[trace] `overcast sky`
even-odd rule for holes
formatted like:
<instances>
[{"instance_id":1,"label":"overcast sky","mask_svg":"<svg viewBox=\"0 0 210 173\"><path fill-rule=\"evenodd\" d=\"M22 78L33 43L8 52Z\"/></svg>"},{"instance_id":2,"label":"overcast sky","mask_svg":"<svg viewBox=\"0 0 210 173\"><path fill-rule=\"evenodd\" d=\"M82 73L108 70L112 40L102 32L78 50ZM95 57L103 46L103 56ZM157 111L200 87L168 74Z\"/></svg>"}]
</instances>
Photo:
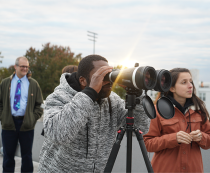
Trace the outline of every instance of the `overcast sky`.
<instances>
[{"instance_id":1,"label":"overcast sky","mask_svg":"<svg viewBox=\"0 0 210 173\"><path fill-rule=\"evenodd\" d=\"M82 53L83 57L93 53L93 42L88 40L87 31L99 33L95 47L95 53L103 56L108 59L110 65L114 66L122 64L127 61L127 66L134 65L135 62L139 62L140 66L152 66L156 69L170 69L176 67L185 67L191 69L199 69L200 80L210 82L210 0L105 0L101 1L97 0L36 0L0 0L0 51L4 57L3 62L0 66L8 67L14 64L16 58L25 54L30 47L41 49L43 44L50 43L56 45L69 46L72 52L76 54Z\"/></svg>"}]
</instances>

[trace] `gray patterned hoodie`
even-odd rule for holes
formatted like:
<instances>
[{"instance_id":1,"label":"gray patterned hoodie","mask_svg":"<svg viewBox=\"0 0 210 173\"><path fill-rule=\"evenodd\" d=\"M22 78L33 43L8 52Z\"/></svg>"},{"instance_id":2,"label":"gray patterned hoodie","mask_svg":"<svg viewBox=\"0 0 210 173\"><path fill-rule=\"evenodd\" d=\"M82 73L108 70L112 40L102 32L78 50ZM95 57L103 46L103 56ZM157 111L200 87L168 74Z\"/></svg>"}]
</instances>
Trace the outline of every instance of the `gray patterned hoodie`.
<instances>
[{"instance_id":1,"label":"gray patterned hoodie","mask_svg":"<svg viewBox=\"0 0 210 173\"><path fill-rule=\"evenodd\" d=\"M67 83L66 74L62 74L60 81L60 85L56 87L53 93L48 96L45 103L44 118L44 132L45 139L40 153L39 170L40 173L56 173L79 172L103 172L116 137L116 133L119 128L124 125L127 114L127 109L125 109L125 102L116 93L112 92L109 97L111 102L111 108L112 112L110 116L109 102L107 98L101 100L100 104L93 100L85 93L76 91ZM141 105L137 105L134 112L135 122L134 126L139 128L146 133L149 127L149 120L145 114Z\"/></svg>"}]
</instances>

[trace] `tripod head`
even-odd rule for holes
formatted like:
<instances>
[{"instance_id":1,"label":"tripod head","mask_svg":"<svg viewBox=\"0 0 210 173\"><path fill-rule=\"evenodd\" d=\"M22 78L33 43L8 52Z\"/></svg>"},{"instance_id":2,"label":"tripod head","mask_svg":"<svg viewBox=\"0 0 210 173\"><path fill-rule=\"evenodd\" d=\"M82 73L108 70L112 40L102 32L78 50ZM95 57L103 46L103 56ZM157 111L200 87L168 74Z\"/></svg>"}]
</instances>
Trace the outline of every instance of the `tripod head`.
<instances>
[{"instance_id":1,"label":"tripod head","mask_svg":"<svg viewBox=\"0 0 210 173\"><path fill-rule=\"evenodd\" d=\"M139 104L140 103L140 99L139 98L135 98L141 96L142 94L142 90L140 90L133 88L126 87L125 89L127 94L126 95L125 108L129 110L135 109L136 104Z\"/></svg>"},{"instance_id":2,"label":"tripod head","mask_svg":"<svg viewBox=\"0 0 210 173\"><path fill-rule=\"evenodd\" d=\"M126 93L132 95L136 95L138 97L142 95L142 89L131 88L129 87L125 87L125 89Z\"/></svg>"}]
</instances>

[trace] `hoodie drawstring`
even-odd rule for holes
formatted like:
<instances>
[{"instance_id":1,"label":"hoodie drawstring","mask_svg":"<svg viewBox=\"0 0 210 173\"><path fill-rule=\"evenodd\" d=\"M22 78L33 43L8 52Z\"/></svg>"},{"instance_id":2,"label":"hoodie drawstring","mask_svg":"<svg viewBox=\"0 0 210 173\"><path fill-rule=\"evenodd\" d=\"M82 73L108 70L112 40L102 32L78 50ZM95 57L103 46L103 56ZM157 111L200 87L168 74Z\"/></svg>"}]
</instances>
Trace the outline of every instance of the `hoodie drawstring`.
<instances>
[{"instance_id":1,"label":"hoodie drawstring","mask_svg":"<svg viewBox=\"0 0 210 173\"><path fill-rule=\"evenodd\" d=\"M109 109L110 116L112 116L112 112L111 103L110 97L108 97Z\"/></svg>"},{"instance_id":2,"label":"hoodie drawstring","mask_svg":"<svg viewBox=\"0 0 210 173\"><path fill-rule=\"evenodd\" d=\"M87 142L86 155L86 159L88 155L88 125L86 123L87 129Z\"/></svg>"},{"instance_id":3,"label":"hoodie drawstring","mask_svg":"<svg viewBox=\"0 0 210 173\"><path fill-rule=\"evenodd\" d=\"M190 114L189 110L188 108L189 118L189 122L187 122L187 125L186 132L189 126L190 128L190 133L191 131L191 127ZM192 147L192 141L191 143L191 149Z\"/></svg>"}]
</instances>

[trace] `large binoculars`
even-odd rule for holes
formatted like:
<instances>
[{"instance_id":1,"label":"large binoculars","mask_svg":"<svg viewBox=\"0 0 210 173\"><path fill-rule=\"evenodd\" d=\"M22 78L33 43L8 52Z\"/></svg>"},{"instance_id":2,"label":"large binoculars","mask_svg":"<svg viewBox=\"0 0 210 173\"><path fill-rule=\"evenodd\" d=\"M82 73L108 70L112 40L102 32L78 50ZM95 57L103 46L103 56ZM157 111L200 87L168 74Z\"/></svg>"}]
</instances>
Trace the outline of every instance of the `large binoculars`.
<instances>
[{"instance_id":1,"label":"large binoculars","mask_svg":"<svg viewBox=\"0 0 210 173\"><path fill-rule=\"evenodd\" d=\"M119 84L123 85L130 88L137 89L151 90L153 89L156 91L162 92L166 92L170 89L172 81L170 72L167 70L161 69L163 70L156 70L152 67L148 66L143 66L145 67L136 67L120 70L114 70L106 75L104 78L105 81L115 82Z\"/></svg>"},{"instance_id":2,"label":"large binoculars","mask_svg":"<svg viewBox=\"0 0 210 173\"><path fill-rule=\"evenodd\" d=\"M151 90L153 89L162 93L169 91L170 87L171 89L172 79L171 75L169 71L164 69L159 70L155 70L153 67L149 66L138 67L136 64L135 67L126 69L118 70L114 70L106 75L104 78L104 81L108 81L122 85L126 87L127 88L137 90ZM175 112L174 107L172 103L168 98L163 96L163 93L161 97L158 101L156 105L158 112L163 118L168 119L172 118L173 117ZM149 96L148 97L147 94L143 97L143 103L144 109L148 117L152 119L156 117L156 112L152 101Z\"/></svg>"}]
</instances>

